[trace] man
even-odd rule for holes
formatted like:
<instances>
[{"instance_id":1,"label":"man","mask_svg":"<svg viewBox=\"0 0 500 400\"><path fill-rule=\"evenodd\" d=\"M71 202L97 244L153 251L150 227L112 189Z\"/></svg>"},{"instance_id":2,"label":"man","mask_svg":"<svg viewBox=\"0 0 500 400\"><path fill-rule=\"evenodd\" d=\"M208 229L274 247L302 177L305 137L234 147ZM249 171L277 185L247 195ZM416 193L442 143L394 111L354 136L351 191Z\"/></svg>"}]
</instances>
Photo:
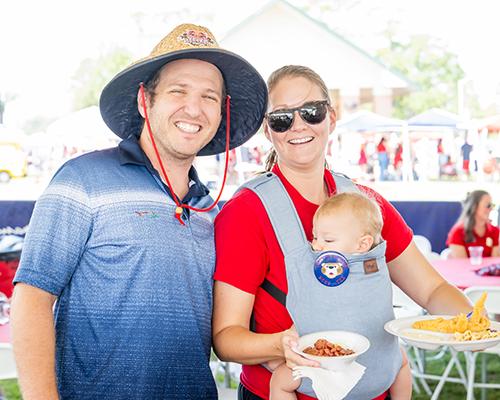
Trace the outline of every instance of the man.
<instances>
[{"instance_id":1,"label":"man","mask_svg":"<svg viewBox=\"0 0 500 400\"><path fill-rule=\"evenodd\" d=\"M204 27L181 24L156 46L150 55L121 72L104 88L100 101L101 114L109 127L124 140L116 148L90 153L67 162L56 174L45 192L37 202L26 238L19 270L14 280L16 284L12 307L13 341L23 399L217 399L217 393L209 366L211 338L212 276L214 266L213 219L215 210L209 207L213 201L192 166L195 156L215 154L226 150L226 127L231 121L230 148L241 145L260 128L267 101L265 83L252 66L236 55L219 48L212 34ZM231 96L230 105L226 104L225 93Z\"/></svg>"},{"instance_id":2,"label":"man","mask_svg":"<svg viewBox=\"0 0 500 400\"><path fill-rule=\"evenodd\" d=\"M465 174L468 176L470 175L470 156L473 149L472 145L468 143L467 138L464 143L461 147L461 153L463 162L462 164L462 168Z\"/></svg>"}]
</instances>

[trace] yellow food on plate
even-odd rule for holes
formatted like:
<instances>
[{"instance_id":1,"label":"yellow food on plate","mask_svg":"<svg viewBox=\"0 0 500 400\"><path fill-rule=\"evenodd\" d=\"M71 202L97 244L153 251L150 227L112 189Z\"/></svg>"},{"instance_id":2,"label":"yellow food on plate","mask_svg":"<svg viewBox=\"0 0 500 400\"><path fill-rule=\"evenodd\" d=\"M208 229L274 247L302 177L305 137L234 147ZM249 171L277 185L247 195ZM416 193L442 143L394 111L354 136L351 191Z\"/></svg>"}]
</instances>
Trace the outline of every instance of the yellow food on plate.
<instances>
[{"instance_id":1,"label":"yellow food on plate","mask_svg":"<svg viewBox=\"0 0 500 400\"><path fill-rule=\"evenodd\" d=\"M500 337L500 332L488 329L487 330L479 332L473 332L469 330L468 330L463 333L456 332L454 335L455 339L459 341L467 341L480 340Z\"/></svg>"},{"instance_id":2,"label":"yellow food on plate","mask_svg":"<svg viewBox=\"0 0 500 400\"><path fill-rule=\"evenodd\" d=\"M417 329L427 330L445 333L458 333L462 334L467 331L476 332L485 332L490 326L490 322L485 312L484 304L486 300L487 294L485 291L474 306L472 314L469 319L465 314L460 314L454 318L448 319L441 318L417 321L412 324L412 328Z\"/></svg>"}]
</instances>

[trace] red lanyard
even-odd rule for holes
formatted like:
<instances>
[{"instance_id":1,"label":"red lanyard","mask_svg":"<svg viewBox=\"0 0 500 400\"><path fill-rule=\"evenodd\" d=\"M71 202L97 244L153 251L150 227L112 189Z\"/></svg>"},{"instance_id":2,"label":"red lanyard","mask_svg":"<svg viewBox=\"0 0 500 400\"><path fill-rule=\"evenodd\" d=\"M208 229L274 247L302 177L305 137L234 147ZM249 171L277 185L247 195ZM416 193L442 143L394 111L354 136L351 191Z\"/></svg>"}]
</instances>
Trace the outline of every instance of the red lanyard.
<instances>
[{"instance_id":1,"label":"red lanyard","mask_svg":"<svg viewBox=\"0 0 500 400\"><path fill-rule=\"evenodd\" d=\"M204 208L199 208L193 207L187 204L182 204L179 200L169 180L163 164L153 136L147 112L144 90L144 85L141 81L140 86L140 94L143 105L143 108L145 117L145 121L148 131L161 171L162 177L166 182L171 191L173 199L176 205L175 213L175 217L183 226L185 224L181 217L184 208L199 212L208 212L216 206L220 199L226 181L229 157L230 133L230 96L227 94L226 101L226 131L225 162L224 174L221 188L217 197L213 204L211 206Z\"/></svg>"}]
</instances>

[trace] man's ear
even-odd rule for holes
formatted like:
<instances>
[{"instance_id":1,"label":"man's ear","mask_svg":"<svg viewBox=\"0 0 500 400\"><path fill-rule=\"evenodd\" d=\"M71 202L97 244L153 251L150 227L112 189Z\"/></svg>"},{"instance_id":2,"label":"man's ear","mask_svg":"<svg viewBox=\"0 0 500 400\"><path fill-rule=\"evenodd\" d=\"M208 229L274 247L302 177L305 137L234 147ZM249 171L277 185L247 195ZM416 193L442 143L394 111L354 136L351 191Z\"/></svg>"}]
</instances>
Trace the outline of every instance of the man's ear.
<instances>
[{"instance_id":1,"label":"man's ear","mask_svg":"<svg viewBox=\"0 0 500 400\"><path fill-rule=\"evenodd\" d=\"M139 88L137 95L137 99L138 111L142 118L145 118L144 109L144 105L142 99L141 93L141 89ZM144 96L146 99L146 104L147 102L147 94L145 90Z\"/></svg>"},{"instance_id":2,"label":"man's ear","mask_svg":"<svg viewBox=\"0 0 500 400\"><path fill-rule=\"evenodd\" d=\"M362 236L359 240L358 244L358 248L359 252L366 252L370 250L374 242L374 240L373 236L367 234L367 235Z\"/></svg>"}]
</instances>

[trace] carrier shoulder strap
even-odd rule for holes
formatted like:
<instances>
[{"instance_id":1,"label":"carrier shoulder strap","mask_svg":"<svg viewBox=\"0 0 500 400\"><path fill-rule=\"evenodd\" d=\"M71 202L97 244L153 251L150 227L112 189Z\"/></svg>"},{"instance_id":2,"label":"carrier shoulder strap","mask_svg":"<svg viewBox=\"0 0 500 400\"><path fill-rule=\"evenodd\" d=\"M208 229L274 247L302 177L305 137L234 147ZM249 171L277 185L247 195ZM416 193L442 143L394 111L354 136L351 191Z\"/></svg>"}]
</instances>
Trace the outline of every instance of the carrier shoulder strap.
<instances>
[{"instance_id":1,"label":"carrier shoulder strap","mask_svg":"<svg viewBox=\"0 0 500 400\"><path fill-rule=\"evenodd\" d=\"M337 194L347 192L360 192L360 190L356 185L350 178L343 174L331 171L330 171L332 175L335 182L336 188L336 192Z\"/></svg>"}]
</instances>

